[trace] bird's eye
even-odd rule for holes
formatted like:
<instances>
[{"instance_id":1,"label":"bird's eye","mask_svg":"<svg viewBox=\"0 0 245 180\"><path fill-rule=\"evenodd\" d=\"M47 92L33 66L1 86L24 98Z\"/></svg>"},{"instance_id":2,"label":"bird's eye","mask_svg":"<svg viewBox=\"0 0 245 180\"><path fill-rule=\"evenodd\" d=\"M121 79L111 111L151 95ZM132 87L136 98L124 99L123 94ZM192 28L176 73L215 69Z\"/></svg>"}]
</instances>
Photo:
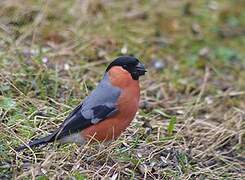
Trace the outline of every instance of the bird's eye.
<instances>
[{"instance_id":1,"label":"bird's eye","mask_svg":"<svg viewBox=\"0 0 245 180\"><path fill-rule=\"evenodd\" d=\"M123 65L123 68L126 69L127 67L127 65Z\"/></svg>"}]
</instances>

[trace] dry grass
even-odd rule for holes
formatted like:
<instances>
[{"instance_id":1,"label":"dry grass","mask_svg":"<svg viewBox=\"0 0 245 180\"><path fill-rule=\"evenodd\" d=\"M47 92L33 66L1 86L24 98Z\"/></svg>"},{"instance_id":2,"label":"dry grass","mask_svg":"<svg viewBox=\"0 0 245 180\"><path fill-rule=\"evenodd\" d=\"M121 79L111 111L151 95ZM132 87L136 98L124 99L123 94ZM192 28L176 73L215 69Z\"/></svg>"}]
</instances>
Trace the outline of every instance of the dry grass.
<instances>
[{"instance_id":1,"label":"dry grass","mask_svg":"<svg viewBox=\"0 0 245 180\"><path fill-rule=\"evenodd\" d=\"M244 139L245 127L245 110L244 15L244 4L242 0L230 1L137 1L83 0L61 1L8 0L0 2L0 150L0 179L7 179L111 179L245 179ZM97 84L108 62L123 53L135 55L144 61L148 68L148 73L141 83L142 93L140 110L136 118L124 134L114 142L98 144L88 144L82 147L72 144L63 145L51 144L43 148L30 149L20 153L14 151L19 144L27 142L31 139L43 136L55 129L67 115ZM154 62L163 63L159 71Z\"/></svg>"}]
</instances>

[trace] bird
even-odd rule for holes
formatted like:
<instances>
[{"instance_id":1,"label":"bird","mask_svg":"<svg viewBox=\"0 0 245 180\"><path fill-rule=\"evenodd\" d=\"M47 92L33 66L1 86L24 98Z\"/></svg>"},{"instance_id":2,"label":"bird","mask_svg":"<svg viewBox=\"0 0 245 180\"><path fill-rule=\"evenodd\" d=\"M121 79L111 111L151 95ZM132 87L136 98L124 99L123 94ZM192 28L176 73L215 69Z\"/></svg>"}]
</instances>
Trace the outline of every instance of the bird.
<instances>
[{"instance_id":1,"label":"bird","mask_svg":"<svg viewBox=\"0 0 245 180\"><path fill-rule=\"evenodd\" d=\"M31 148L57 141L61 143L70 143L83 144L86 142L92 142L97 141L101 142L114 140L118 138L124 130L128 127L135 116L139 108L140 92L139 77L145 75L146 71L144 64L140 62L140 60L132 56L120 56L109 64L106 69L102 79L91 93L71 112L60 126L53 132L49 135L45 137L31 141L29 143L19 146L15 151L20 151L26 148Z\"/></svg>"}]
</instances>

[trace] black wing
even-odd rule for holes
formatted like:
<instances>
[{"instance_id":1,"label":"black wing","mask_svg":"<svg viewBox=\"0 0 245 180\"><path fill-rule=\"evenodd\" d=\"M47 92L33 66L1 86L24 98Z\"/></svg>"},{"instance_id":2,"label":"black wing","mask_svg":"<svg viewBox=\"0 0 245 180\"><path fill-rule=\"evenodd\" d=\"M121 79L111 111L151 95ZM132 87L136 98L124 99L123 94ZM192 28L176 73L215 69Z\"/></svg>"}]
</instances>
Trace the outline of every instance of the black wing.
<instances>
[{"instance_id":1,"label":"black wing","mask_svg":"<svg viewBox=\"0 0 245 180\"><path fill-rule=\"evenodd\" d=\"M55 132L55 139L60 139L65 136L68 135L79 132L88 127L103 120L108 117L112 116L117 112L117 108L115 107L109 107L105 105L100 105L96 106L91 109L91 114L90 118L85 118L82 113L82 105L78 105L80 106L76 107L64 122L59 129L59 130Z\"/></svg>"},{"instance_id":2,"label":"black wing","mask_svg":"<svg viewBox=\"0 0 245 180\"><path fill-rule=\"evenodd\" d=\"M109 74L105 74L103 78L96 88L92 91L91 95L86 98L83 103L76 107L73 111L64 122L59 129L55 136L56 139L59 139L67 135L72 134L76 132L80 132L82 130L107 118L108 117L112 116L118 111L117 108L117 102L119 97L121 93L121 89L112 85L110 82Z\"/></svg>"}]
</instances>

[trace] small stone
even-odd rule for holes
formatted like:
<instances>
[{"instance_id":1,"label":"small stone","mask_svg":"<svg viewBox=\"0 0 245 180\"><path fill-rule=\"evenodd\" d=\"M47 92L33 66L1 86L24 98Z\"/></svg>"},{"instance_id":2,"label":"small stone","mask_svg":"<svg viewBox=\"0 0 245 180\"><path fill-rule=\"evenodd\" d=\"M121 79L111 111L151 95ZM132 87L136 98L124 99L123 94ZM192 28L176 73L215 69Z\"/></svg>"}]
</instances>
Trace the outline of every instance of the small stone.
<instances>
[{"instance_id":1,"label":"small stone","mask_svg":"<svg viewBox=\"0 0 245 180\"><path fill-rule=\"evenodd\" d=\"M48 62L48 58L47 57L43 57L42 60L42 62L46 64Z\"/></svg>"},{"instance_id":2,"label":"small stone","mask_svg":"<svg viewBox=\"0 0 245 180\"><path fill-rule=\"evenodd\" d=\"M126 45L122 47L121 52L123 54L127 54L128 50Z\"/></svg>"},{"instance_id":3,"label":"small stone","mask_svg":"<svg viewBox=\"0 0 245 180\"><path fill-rule=\"evenodd\" d=\"M106 56L106 51L102 50L99 50L98 55L99 58L102 58Z\"/></svg>"},{"instance_id":4,"label":"small stone","mask_svg":"<svg viewBox=\"0 0 245 180\"><path fill-rule=\"evenodd\" d=\"M177 113L181 115L185 114L186 113L182 110L177 110Z\"/></svg>"},{"instance_id":5,"label":"small stone","mask_svg":"<svg viewBox=\"0 0 245 180\"><path fill-rule=\"evenodd\" d=\"M192 33L196 35L200 34L201 32L201 28L199 24L197 23L193 23L191 29L192 29Z\"/></svg>"},{"instance_id":6,"label":"small stone","mask_svg":"<svg viewBox=\"0 0 245 180\"><path fill-rule=\"evenodd\" d=\"M202 48L199 52L199 56L203 57L207 59L208 59L210 55L210 51L211 51L209 47L206 47Z\"/></svg>"},{"instance_id":7,"label":"small stone","mask_svg":"<svg viewBox=\"0 0 245 180\"><path fill-rule=\"evenodd\" d=\"M209 97L205 97L205 102L206 100L207 104L212 104L213 103L213 99Z\"/></svg>"},{"instance_id":8,"label":"small stone","mask_svg":"<svg viewBox=\"0 0 245 180\"><path fill-rule=\"evenodd\" d=\"M159 59L154 59L153 61L152 59L152 64L155 69L159 71L160 70L164 69L165 65L165 62L163 60Z\"/></svg>"},{"instance_id":9,"label":"small stone","mask_svg":"<svg viewBox=\"0 0 245 180\"><path fill-rule=\"evenodd\" d=\"M64 63L64 70L68 70L67 71L70 69L70 65L66 63L65 65Z\"/></svg>"},{"instance_id":10,"label":"small stone","mask_svg":"<svg viewBox=\"0 0 245 180\"><path fill-rule=\"evenodd\" d=\"M218 10L219 6L220 5L216 2L218 1L210 1L208 5L208 8L211 10Z\"/></svg>"},{"instance_id":11,"label":"small stone","mask_svg":"<svg viewBox=\"0 0 245 180\"><path fill-rule=\"evenodd\" d=\"M140 158L142 158L142 154L139 152L138 151L137 156Z\"/></svg>"}]
</instances>

